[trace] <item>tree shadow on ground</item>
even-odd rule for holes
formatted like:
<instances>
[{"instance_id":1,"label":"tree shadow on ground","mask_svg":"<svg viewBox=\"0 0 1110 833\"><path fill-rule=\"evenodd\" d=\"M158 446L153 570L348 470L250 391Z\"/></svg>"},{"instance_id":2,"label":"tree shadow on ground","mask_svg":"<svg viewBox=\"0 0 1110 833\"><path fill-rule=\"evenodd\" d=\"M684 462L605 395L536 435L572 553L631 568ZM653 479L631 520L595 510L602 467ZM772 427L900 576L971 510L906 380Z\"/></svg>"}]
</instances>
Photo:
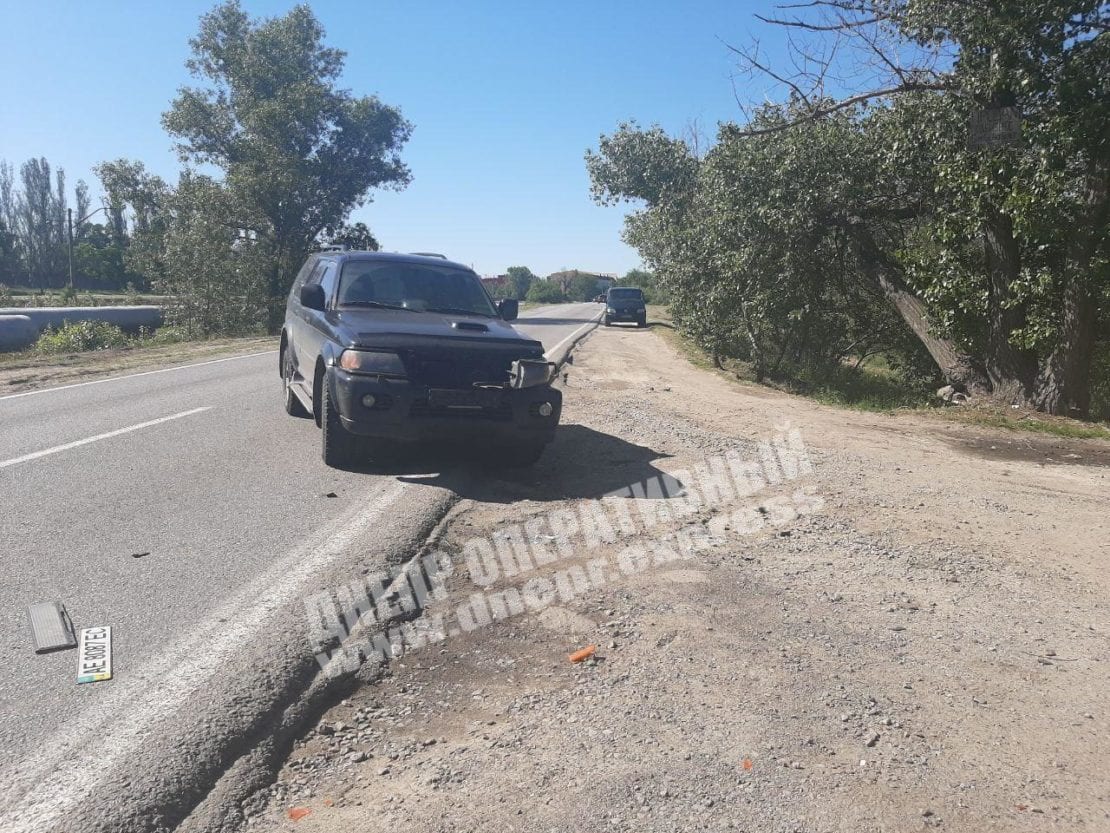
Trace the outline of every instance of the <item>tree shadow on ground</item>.
<instances>
[{"instance_id":1,"label":"tree shadow on ground","mask_svg":"<svg viewBox=\"0 0 1110 833\"><path fill-rule=\"evenodd\" d=\"M493 503L510 503L524 500L545 501L598 498L613 493L656 499L666 499L681 495L683 487L679 481L652 465L653 461L670 456L582 425L566 424L561 426L539 462L530 468L512 468L506 452L493 448L484 449L469 443L439 443L392 451L388 456L380 454L351 470L381 476L395 476L403 482L447 488L464 498Z\"/></svg>"}]
</instances>

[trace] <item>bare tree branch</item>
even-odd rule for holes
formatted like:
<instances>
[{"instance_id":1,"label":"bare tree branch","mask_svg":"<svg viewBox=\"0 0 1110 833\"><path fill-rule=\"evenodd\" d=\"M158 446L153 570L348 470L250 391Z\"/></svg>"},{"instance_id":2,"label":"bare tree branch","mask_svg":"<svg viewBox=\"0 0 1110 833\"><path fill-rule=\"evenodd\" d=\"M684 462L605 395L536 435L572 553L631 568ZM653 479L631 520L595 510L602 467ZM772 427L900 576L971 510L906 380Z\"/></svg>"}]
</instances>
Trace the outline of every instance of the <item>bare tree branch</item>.
<instances>
[{"instance_id":1,"label":"bare tree branch","mask_svg":"<svg viewBox=\"0 0 1110 833\"><path fill-rule=\"evenodd\" d=\"M899 94L926 91L959 91L948 83L910 82L902 85L867 92L823 106L819 106L803 116L783 124L762 128L748 129L736 131L737 137L747 137L771 134L784 131L803 123L813 122L838 111L873 100Z\"/></svg>"}]
</instances>

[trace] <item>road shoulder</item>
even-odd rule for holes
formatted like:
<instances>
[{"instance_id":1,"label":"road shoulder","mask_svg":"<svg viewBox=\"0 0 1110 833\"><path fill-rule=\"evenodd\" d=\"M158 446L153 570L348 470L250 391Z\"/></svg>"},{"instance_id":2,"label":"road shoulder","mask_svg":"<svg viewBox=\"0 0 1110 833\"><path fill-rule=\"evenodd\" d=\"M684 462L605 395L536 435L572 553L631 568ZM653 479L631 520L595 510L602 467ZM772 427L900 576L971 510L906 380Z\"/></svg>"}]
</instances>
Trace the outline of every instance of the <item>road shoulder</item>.
<instances>
[{"instance_id":1,"label":"road shoulder","mask_svg":"<svg viewBox=\"0 0 1110 833\"><path fill-rule=\"evenodd\" d=\"M565 427L534 475L498 482L458 506L439 545L461 565L486 543L501 572L459 569L424 616L458 617L478 592L490 606L492 621L405 654L381 678L351 694L298 742L272 788L250 805L253 830L615 829L950 829L1014 828L1035 817L1067 830L1101 830L1107 758L1107 579L1099 555L1107 536L1103 505L1110 469L1092 459L1046 461L1025 449L968 448L926 424L844 411L762 389L740 388L690 367L651 332L620 329L592 333L567 367ZM716 460L754 466L771 480L765 459L797 430L813 468L778 466L778 480L730 503L714 499L706 474ZM636 518L656 520L606 540L583 522L610 494ZM493 602L534 578L560 579L567 590L499 618ZM505 560L515 539L527 544L534 568L510 575ZM542 570L537 552L558 539L571 546ZM597 652L581 664L567 655L590 644Z\"/></svg>"}]
</instances>

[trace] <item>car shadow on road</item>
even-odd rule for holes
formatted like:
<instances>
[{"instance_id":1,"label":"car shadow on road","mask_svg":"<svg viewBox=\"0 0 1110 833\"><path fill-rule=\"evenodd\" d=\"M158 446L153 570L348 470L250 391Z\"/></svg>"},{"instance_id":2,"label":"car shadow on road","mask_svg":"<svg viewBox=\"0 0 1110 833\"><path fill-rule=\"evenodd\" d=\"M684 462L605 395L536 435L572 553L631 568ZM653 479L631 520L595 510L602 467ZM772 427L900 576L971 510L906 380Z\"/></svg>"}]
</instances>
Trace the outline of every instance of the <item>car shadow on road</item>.
<instances>
[{"instance_id":1,"label":"car shadow on road","mask_svg":"<svg viewBox=\"0 0 1110 833\"><path fill-rule=\"evenodd\" d=\"M510 503L524 500L545 501L598 498L611 494L658 499L672 498L682 494L682 483L651 464L668 455L582 425L564 424L558 430L555 438L535 467L518 469L499 464L497 449L483 450L467 444L443 444L398 452L369 462L356 470L368 474L392 476L403 482L449 489L464 498L493 503Z\"/></svg>"}]
</instances>

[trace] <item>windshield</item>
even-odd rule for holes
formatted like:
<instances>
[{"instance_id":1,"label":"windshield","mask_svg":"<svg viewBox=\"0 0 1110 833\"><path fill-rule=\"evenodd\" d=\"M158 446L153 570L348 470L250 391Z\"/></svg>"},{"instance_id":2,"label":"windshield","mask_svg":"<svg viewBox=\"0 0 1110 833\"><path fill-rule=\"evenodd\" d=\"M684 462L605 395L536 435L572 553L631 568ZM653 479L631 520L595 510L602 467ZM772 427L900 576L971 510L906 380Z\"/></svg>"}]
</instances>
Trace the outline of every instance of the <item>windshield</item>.
<instances>
[{"instance_id":1,"label":"windshield","mask_svg":"<svg viewBox=\"0 0 1110 833\"><path fill-rule=\"evenodd\" d=\"M350 261L343 266L337 298L337 306L365 305L378 307L487 316L496 316L496 311L476 275L469 271L447 266L375 261Z\"/></svg>"},{"instance_id":2,"label":"windshield","mask_svg":"<svg viewBox=\"0 0 1110 833\"><path fill-rule=\"evenodd\" d=\"M642 290L638 288L615 288L608 291L608 296L610 300L629 300L633 299L638 300L642 297Z\"/></svg>"}]
</instances>

